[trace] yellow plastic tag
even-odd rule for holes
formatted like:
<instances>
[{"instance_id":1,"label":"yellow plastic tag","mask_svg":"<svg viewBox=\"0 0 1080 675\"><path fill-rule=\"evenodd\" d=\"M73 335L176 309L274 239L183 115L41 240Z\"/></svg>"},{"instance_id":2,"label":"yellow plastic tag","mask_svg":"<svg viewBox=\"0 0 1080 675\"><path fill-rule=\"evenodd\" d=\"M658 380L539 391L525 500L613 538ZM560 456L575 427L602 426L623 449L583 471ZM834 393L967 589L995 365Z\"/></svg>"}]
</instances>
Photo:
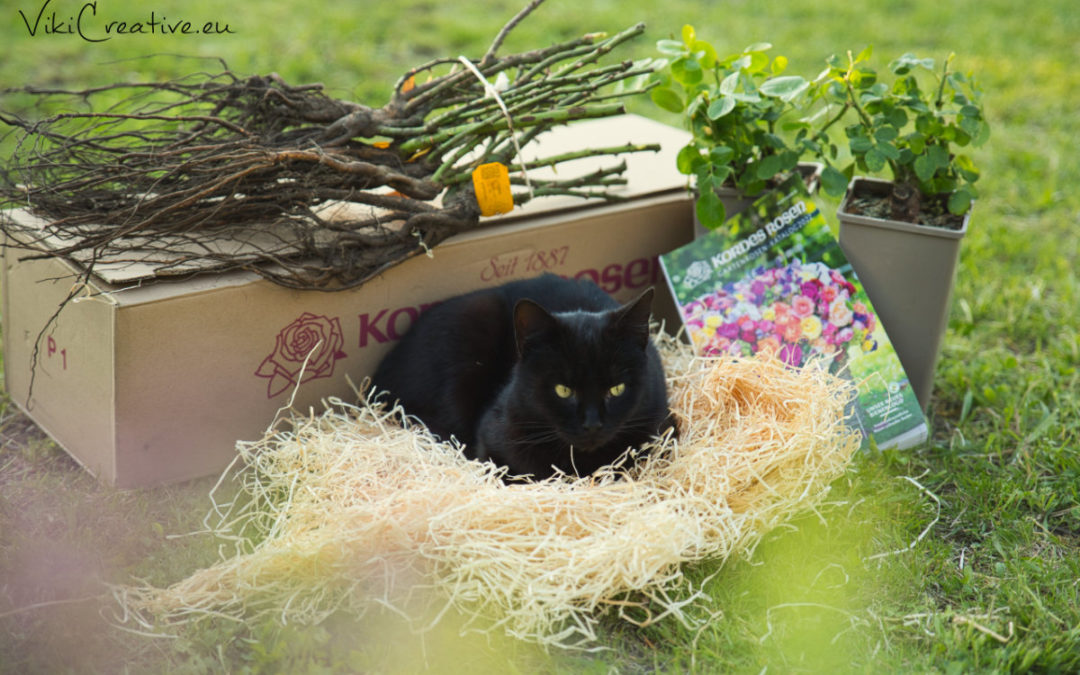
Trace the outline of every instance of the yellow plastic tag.
<instances>
[{"instance_id":1,"label":"yellow plastic tag","mask_svg":"<svg viewBox=\"0 0 1080 675\"><path fill-rule=\"evenodd\" d=\"M473 183L481 213L485 217L507 213L513 209L514 205L508 171L507 167L497 161L478 166L472 173Z\"/></svg>"}]
</instances>

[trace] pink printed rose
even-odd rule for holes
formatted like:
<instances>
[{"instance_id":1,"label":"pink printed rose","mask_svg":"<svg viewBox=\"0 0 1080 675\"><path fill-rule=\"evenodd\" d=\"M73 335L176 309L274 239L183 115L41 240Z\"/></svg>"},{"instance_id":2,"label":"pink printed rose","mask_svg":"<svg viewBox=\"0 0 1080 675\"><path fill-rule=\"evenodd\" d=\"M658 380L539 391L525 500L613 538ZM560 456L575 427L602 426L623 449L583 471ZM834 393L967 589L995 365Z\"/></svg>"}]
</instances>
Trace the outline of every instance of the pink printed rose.
<instances>
[{"instance_id":1,"label":"pink printed rose","mask_svg":"<svg viewBox=\"0 0 1080 675\"><path fill-rule=\"evenodd\" d=\"M336 360L347 356L341 349L344 339L339 319L305 313L278 332L273 352L263 360L256 372L256 376L269 379L267 397L272 398L291 388L308 381L332 376Z\"/></svg>"},{"instance_id":2,"label":"pink printed rose","mask_svg":"<svg viewBox=\"0 0 1080 675\"><path fill-rule=\"evenodd\" d=\"M800 319L806 318L814 313L814 304L813 300L803 295L798 295L793 298L791 305L791 310L794 315Z\"/></svg>"}]
</instances>

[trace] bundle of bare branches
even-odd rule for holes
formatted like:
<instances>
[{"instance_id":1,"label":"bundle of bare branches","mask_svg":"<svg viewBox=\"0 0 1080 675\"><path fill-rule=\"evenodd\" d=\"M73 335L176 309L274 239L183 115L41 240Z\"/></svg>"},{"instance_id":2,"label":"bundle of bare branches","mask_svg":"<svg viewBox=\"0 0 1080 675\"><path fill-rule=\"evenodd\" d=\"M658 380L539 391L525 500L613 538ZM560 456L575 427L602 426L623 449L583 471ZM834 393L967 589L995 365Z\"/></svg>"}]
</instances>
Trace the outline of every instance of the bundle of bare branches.
<instances>
[{"instance_id":1,"label":"bundle of bare branches","mask_svg":"<svg viewBox=\"0 0 1080 675\"><path fill-rule=\"evenodd\" d=\"M356 286L389 266L429 249L451 235L475 227L481 214L470 174L478 165L496 161L508 167L513 185L530 184L512 195L518 206L535 196L557 194L614 198L607 188L621 183L625 163L571 178L528 181L528 169L578 158L658 149L650 144L588 149L525 163L517 149L552 127L577 119L611 116L624 111L616 98L640 92L628 80L644 81L652 65L627 61L601 66L600 58L644 30L639 24L612 36L593 34L544 48L505 56L496 55L507 33L543 1L534 0L505 25L481 59L440 58L407 71L396 84L389 102L378 108L331 98L319 84L292 86L276 75L240 77L228 71L197 73L174 81L111 85L82 91L25 89L42 107L71 96L87 105L35 121L5 114L0 119L19 133L17 148L0 185L0 207L22 206L49 222L47 229L9 241L36 256L74 256L90 270L97 261L153 260L164 273L197 260L218 269L245 268L293 288L333 290ZM22 227L12 218L0 218L3 229Z\"/></svg>"}]
</instances>

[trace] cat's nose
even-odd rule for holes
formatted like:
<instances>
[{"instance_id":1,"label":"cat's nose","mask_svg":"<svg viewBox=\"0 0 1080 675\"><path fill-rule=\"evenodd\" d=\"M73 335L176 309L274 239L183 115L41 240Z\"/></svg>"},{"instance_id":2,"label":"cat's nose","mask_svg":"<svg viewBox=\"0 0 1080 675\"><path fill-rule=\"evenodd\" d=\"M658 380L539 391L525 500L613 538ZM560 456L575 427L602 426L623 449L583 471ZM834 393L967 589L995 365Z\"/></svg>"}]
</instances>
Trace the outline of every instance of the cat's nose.
<instances>
[{"instance_id":1,"label":"cat's nose","mask_svg":"<svg viewBox=\"0 0 1080 675\"><path fill-rule=\"evenodd\" d=\"M599 431L602 427L602 421L600 418L599 411L594 408L586 409L582 425L584 431L591 434Z\"/></svg>"}]
</instances>

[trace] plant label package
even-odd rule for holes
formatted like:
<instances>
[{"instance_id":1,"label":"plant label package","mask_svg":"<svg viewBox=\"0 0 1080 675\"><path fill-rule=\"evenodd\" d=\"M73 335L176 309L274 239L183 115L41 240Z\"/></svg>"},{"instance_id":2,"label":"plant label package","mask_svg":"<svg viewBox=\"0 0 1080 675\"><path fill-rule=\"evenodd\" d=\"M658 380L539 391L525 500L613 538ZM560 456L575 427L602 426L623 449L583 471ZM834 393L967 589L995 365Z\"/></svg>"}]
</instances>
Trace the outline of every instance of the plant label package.
<instances>
[{"instance_id":1,"label":"plant label package","mask_svg":"<svg viewBox=\"0 0 1080 675\"><path fill-rule=\"evenodd\" d=\"M926 421L901 363L858 278L798 175L793 176L777 189L762 195L750 209L728 220L723 226L660 258L682 320L699 352L705 355L749 355L768 349L791 367L824 367L855 382L857 393L847 407L848 423L860 429L866 446L872 438L880 448L906 448L925 441L928 433Z\"/></svg>"},{"instance_id":2,"label":"plant label package","mask_svg":"<svg viewBox=\"0 0 1080 675\"><path fill-rule=\"evenodd\" d=\"M612 202L564 197L538 198L509 214L484 221L484 227L449 238L426 256L413 257L353 289L333 292L291 290L244 271L204 272L158 268L143 261L97 262L88 280L78 262L58 257L30 259L17 249L5 248L3 263L3 317L5 385L14 402L89 471L112 485L131 487L173 482L218 473L234 459L236 442L261 438L283 408L319 411L328 397L356 400L355 389L425 307L456 294L546 272L592 280L623 302L650 286L664 287L657 257L692 240L692 205L674 158L689 137L685 132L630 115L573 124L553 131L523 149L526 158L592 145L637 142L660 143L661 152L625 155L627 184L612 190L619 200ZM605 159L593 157L560 165L559 172L594 171ZM662 292L653 308L658 317L674 321L675 306ZM15 214L27 232L49 225L23 212ZM536 170L529 177L542 180L545 171Z\"/></svg>"}]
</instances>

